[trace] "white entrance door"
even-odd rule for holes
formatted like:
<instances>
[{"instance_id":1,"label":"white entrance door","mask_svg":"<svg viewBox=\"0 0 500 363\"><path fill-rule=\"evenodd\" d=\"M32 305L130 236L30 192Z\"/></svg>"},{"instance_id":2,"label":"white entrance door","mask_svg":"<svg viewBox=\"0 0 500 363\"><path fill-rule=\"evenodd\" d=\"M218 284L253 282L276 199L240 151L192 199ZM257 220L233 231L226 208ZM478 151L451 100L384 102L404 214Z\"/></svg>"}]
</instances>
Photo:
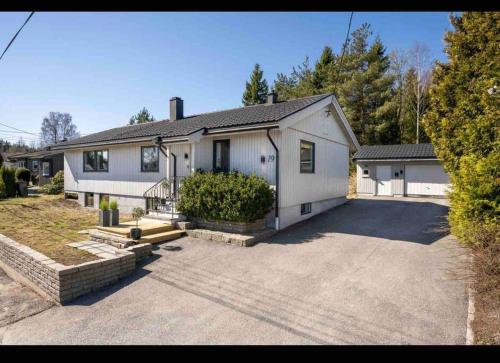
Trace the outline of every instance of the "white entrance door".
<instances>
[{"instance_id":1,"label":"white entrance door","mask_svg":"<svg viewBox=\"0 0 500 363\"><path fill-rule=\"evenodd\" d=\"M449 186L449 178L440 164L434 165L407 165L405 169L406 195L425 195L444 196Z\"/></svg>"},{"instance_id":2,"label":"white entrance door","mask_svg":"<svg viewBox=\"0 0 500 363\"><path fill-rule=\"evenodd\" d=\"M391 186L391 165L376 165L377 191L377 195L388 195L388 196L392 195Z\"/></svg>"}]
</instances>

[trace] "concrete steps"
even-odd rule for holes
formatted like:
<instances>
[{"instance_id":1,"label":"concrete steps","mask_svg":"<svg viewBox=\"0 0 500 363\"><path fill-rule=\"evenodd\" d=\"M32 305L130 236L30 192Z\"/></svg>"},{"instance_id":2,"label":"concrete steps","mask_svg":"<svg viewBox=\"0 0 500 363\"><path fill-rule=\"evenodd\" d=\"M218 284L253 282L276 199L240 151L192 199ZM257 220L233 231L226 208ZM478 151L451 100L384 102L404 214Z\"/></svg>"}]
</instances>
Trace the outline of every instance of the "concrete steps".
<instances>
[{"instance_id":1,"label":"concrete steps","mask_svg":"<svg viewBox=\"0 0 500 363\"><path fill-rule=\"evenodd\" d=\"M175 229L173 225L169 223L160 223L156 222L150 223L146 221L140 221L143 223L139 223L139 227L142 231L142 236L154 235L160 233L167 232L171 231ZM99 226L96 228L100 231L104 232L118 235L123 237L130 238L130 229L136 226L135 222L125 222L127 223L122 223L117 226L109 227L103 227Z\"/></svg>"},{"instance_id":2,"label":"concrete steps","mask_svg":"<svg viewBox=\"0 0 500 363\"><path fill-rule=\"evenodd\" d=\"M185 231L181 230L172 230L168 231L159 233L142 236L138 243L149 243L153 244L160 243L174 239L178 238L185 234Z\"/></svg>"}]
</instances>

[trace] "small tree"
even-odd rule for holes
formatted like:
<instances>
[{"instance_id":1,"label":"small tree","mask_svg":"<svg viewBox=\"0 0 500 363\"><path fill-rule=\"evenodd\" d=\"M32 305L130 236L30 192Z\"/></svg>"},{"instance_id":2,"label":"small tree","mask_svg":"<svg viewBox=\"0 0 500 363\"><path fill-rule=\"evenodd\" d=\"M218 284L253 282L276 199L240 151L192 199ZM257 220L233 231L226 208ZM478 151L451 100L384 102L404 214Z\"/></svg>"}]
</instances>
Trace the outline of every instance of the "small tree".
<instances>
[{"instance_id":1,"label":"small tree","mask_svg":"<svg viewBox=\"0 0 500 363\"><path fill-rule=\"evenodd\" d=\"M136 223L136 228L138 228L138 223L139 219L143 217L145 213L144 209L139 207L137 207L132 210L132 216Z\"/></svg>"},{"instance_id":2,"label":"small tree","mask_svg":"<svg viewBox=\"0 0 500 363\"><path fill-rule=\"evenodd\" d=\"M129 121L129 125L139 124L149 122L155 121L155 119L144 106L143 109L139 111L136 115L132 116Z\"/></svg>"},{"instance_id":3,"label":"small tree","mask_svg":"<svg viewBox=\"0 0 500 363\"><path fill-rule=\"evenodd\" d=\"M266 99L268 92L268 86L267 82L263 77L263 70L261 69L259 64L255 64L254 68L250 77L250 81L246 83L245 89L242 100L242 103L246 106L264 103Z\"/></svg>"}]
</instances>

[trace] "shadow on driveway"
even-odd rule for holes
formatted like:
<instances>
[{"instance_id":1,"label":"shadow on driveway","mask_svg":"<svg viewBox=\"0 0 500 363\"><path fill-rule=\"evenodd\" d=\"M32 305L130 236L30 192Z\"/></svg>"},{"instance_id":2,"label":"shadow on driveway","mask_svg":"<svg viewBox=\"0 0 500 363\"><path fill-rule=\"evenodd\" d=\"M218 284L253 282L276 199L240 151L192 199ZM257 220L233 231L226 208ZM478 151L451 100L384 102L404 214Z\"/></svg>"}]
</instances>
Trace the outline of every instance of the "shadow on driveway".
<instances>
[{"instance_id":1,"label":"shadow on driveway","mask_svg":"<svg viewBox=\"0 0 500 363\"><path fill-rule=\"evenodd\" d=\"M343 205L336 207L302 222L289 227L285 229L268 240L260 243L283 244L292 244L312 242L316 239L325 235L334 233L355 235L416 243L429 245L449 234L449 230L447 221L448 207L428 200L420 202L399 199L394 200L377 199L354 199Z\"/></svg>"}]
</instances>

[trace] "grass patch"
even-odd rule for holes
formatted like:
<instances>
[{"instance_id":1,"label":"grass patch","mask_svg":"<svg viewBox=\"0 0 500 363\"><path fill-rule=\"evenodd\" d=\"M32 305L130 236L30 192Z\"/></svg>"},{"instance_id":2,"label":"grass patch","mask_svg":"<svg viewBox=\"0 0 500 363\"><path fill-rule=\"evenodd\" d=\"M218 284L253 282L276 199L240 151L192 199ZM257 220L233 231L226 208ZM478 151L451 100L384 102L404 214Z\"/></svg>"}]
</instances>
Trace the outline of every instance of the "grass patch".
<instances>
[{"instance_id":1,"label":"grass patch","mask_svg":"<svg viewBox=\"0 0 500 363\"><path fill-rule=\"evenodd\" d=\"M71 265L96 260L96 256L87 252L70 247L65 244L72 242L88 240L88 234L78 234L78 231L94 227L98 220L98 211L82 207L73 200L65 200L63 195L38 195L24 198L14 198L0 201L0 233L39 252L64 265Z\"/></svg>"}]
</instances>

